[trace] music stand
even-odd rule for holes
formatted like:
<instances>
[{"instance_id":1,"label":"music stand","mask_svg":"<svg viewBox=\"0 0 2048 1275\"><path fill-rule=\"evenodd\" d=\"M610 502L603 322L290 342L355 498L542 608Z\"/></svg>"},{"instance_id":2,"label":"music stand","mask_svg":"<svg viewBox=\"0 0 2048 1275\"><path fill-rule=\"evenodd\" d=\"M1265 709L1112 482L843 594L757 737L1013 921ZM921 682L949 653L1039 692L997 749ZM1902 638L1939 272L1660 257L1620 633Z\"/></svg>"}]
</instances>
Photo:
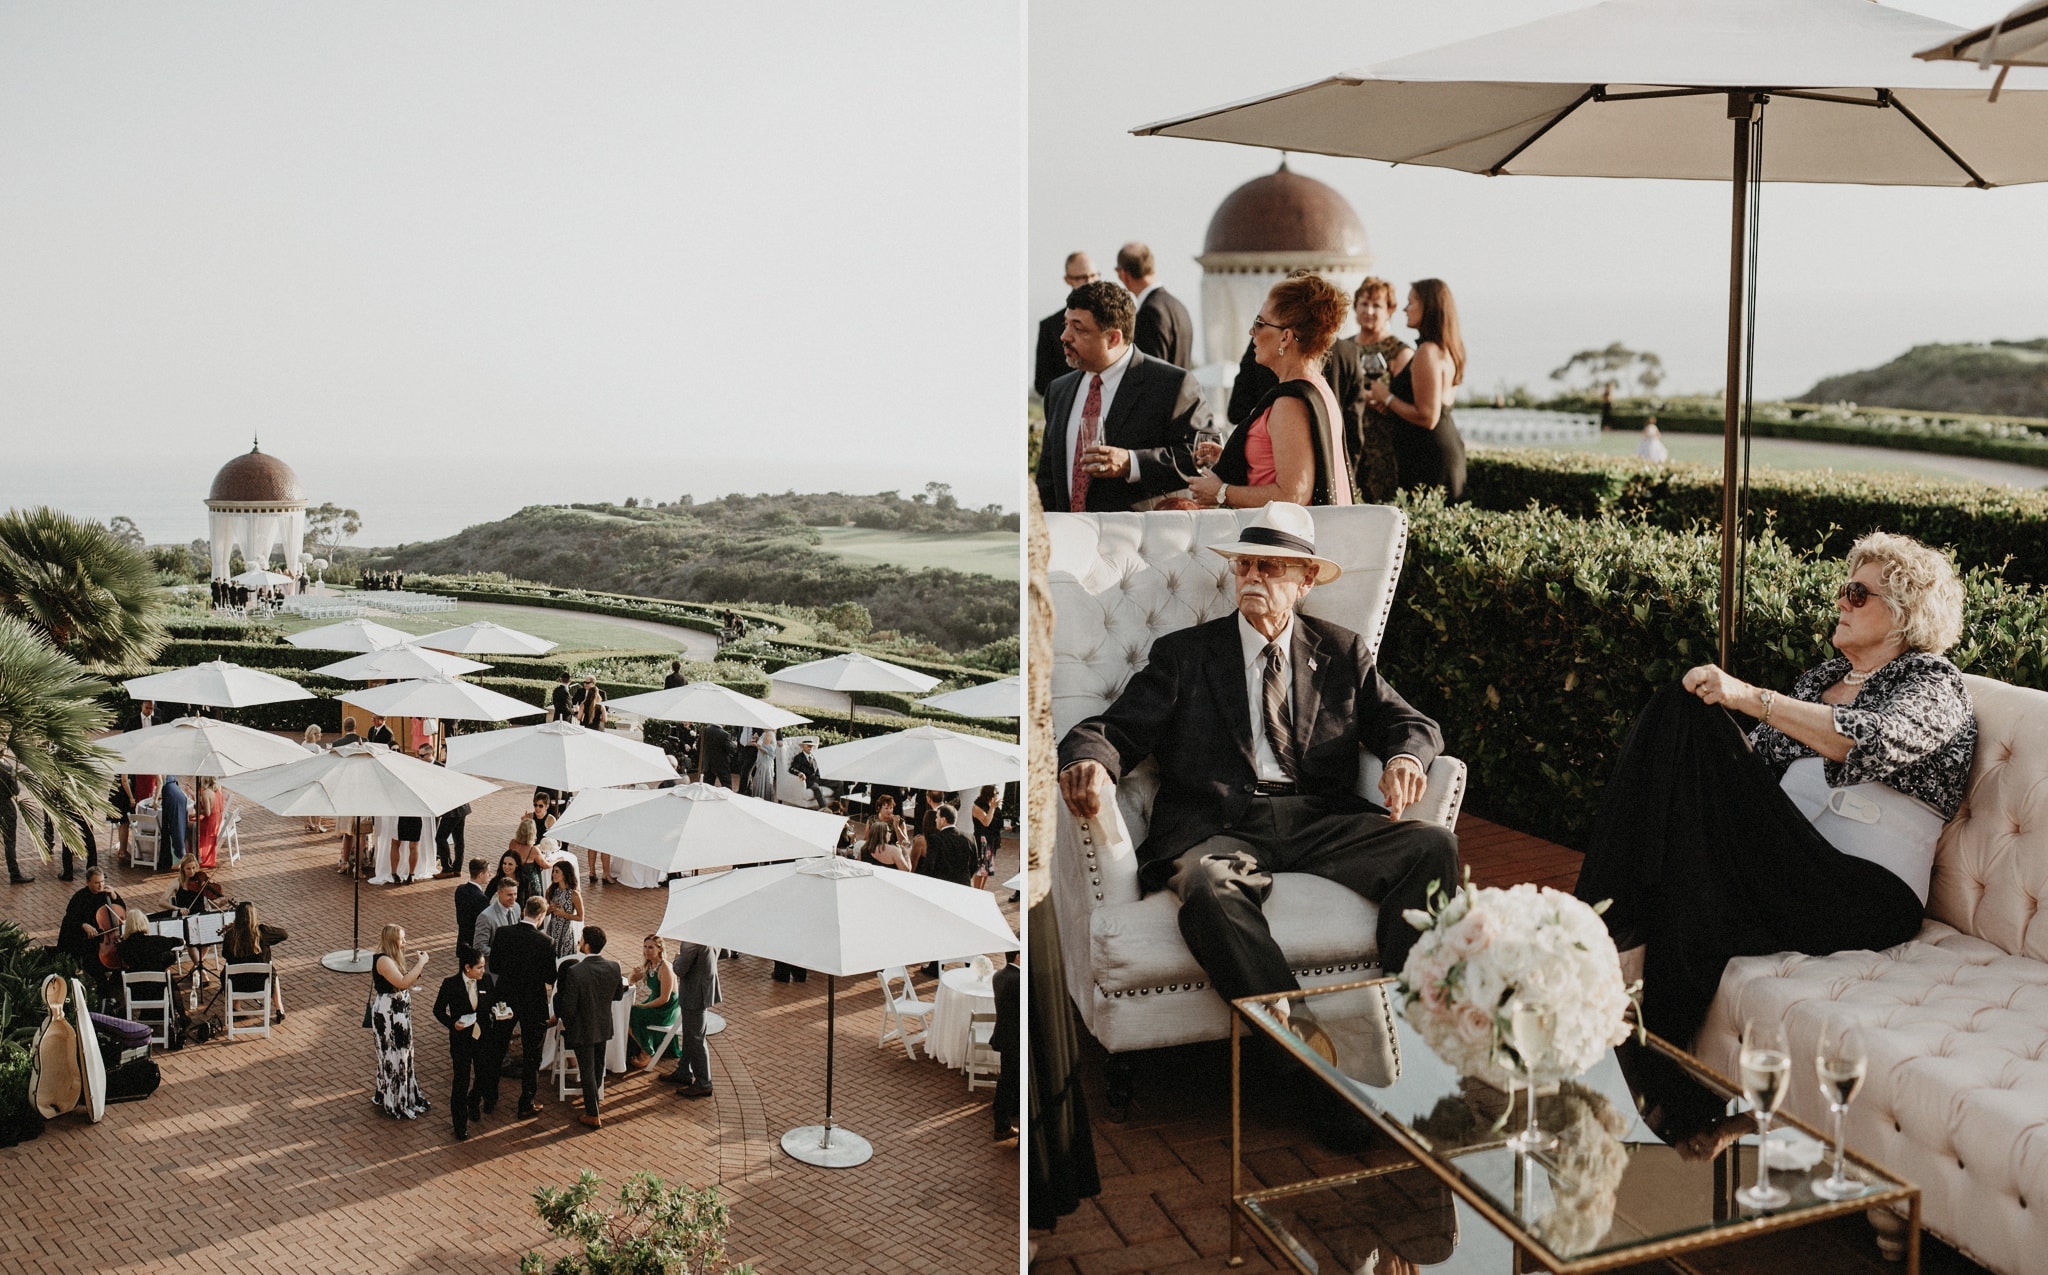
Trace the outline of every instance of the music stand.
<instances>
[{"instance_id":1,"label":"music stand","mask_svg":"<svg viewBox=\"0 0 2048 1275\"><path fill-rule=\"evenodd\" d=\"M233 912L223 910L196 912L149 921L149 929L153 934L181 939L192 952L193 960L190 1012L197 1014L202 1010L197 1000L208 981L203 958L205 947L219 947L224 941L225 930L233 923ZM217 1000L224 982L216 977L214 991L203 1008L208 1012Z\"/></svg>"}]
</instances>

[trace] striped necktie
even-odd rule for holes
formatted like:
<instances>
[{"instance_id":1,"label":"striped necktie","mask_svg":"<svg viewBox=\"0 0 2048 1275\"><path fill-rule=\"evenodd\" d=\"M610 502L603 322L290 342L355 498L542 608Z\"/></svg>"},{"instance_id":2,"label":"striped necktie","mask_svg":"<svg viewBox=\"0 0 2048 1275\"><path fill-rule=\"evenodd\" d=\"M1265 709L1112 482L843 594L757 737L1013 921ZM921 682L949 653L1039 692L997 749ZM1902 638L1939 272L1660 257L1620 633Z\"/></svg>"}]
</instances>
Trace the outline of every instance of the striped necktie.
<instances>
[{"instance_id":1,"label":"striped necktie","mask_svg":"<svg viewBox=\"0 0 2048 1275\"><path fill-rule=\"evenodd\" d=\"M1280 766L1290 781L1297 778L1297 761L1292 726L1292 712L1284 684L1282 663L1285 656L1277 643L1269 643L1264 652L1266 664L1263 681L1263 716L1267 739Z\"/></svg>"},{"instance_id":2,"label":"striped necktie","mask_svg":"<svg viewBox=\"0 0 2048 1275\"><path fill-rule=\"evenodd\" d=\"M1073 467L1070 480L1071 512L1086 512L1086 497L1090 480L1083 461L1084 453L1098 442L1102 396L1102 376L1091 373L1089 390L1083 405L1081 427L1075 446Z\"/></svg>"}]
</instances>

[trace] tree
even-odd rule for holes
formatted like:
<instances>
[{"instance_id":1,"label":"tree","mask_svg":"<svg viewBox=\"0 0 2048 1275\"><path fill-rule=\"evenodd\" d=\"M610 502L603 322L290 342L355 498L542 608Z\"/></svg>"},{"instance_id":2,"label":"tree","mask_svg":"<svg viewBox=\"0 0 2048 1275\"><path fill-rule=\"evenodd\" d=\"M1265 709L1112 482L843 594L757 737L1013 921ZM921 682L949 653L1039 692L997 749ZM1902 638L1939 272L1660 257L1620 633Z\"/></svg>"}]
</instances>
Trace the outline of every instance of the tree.
<instances>
[{"instance_id":1,"label":"tree","mask_svg":"<svg viewBox=\"0 0 2048 1275\"><path fill-rule=\"evenodd\" d=\"M138 549L145 547L145 537L135 522L125 515L118 515L109 520L109 529L120 541Z\"/></svg>"},{"instance_id":2,"label":"tree","mask_svg":"<svg viewBox=\"0 0 2048 1275\"><path fill-rule=\"evenodd\" d=\"M344 543L361 531L360 513L353 509L344 509L331 502L326 502L317 507L308 510L306 516L307 535L314 548L314 555L333 560Z\"/></svg>"},{"instance_id":3,"label":"tree","mask_svg":"<svg viewBox=\"0 0 2048 1275\"><path fill-rule=\"evenodd\" d=\"M109 724L109 713L98 697L108 688L24 621L12 615L0 614L0 836L11 846L17 834L17 808L22 800L50 815L61 839L83 853L82 829L108 809L111 754L93 742L95 735ZM43 820L31 817L18 821L42 853L52 850L43 837Z\"/></svg>"},{"instance_id":4,"label":"tree","mask_svg":"<svg viewBox=\"0 0 2048 1275\"><path fill-rule=\"evenodd\" d=\"M1653 352L1632 350L1618 341L1601 350L1583 350L1576 353L1562 366L1552 371L1551 379L1561 382L1574 382L1591 393L1609 387L1622 391L1633 381L1637 393L1653 393L1665 376L1660 357Z\"/></svg>"},{"instance_id":5,"label":"tree","mask_svg":"<svg viewBox=\"0 0 2048 1275\"><path fill-rule=\"evenodd\" d=\"M686 1184L672 1189L650 1173L635 1174L618 1193L620 1215L592 1204L602 1180L586 1168L568 1191L542 1188L533 1194L537 1212L554 1237L580 1242L581 1253L561 1256L550 1266L539 1253L526 1253L519 1266L523 1275L696 1275L752 1275L753 1267L728 1263L724 1248L730 1213L715 1189L693 1190Z\"/></svg>"},{"instance_id":6,"label":"tree","mask_svg":"<svg viewBox=\"0 0 2048 1275\"><path fill-rule=\"evenodd\" d=\"M129 668L145 665L168 637L158 617L165 600L153 565L141 551L120 541L108 527L45 508L0 513L0 613L20 619L59 650L82 663Z\"/></svg>"},{"instance_id":7,"label":"tree","mask_svg":"<svg viewBox=\"0 0 2048 1275\"><path fill-rule=\"evenodd\" d=\"M952 511L958 509L958 502L948 483L933 481L926 484L925 492L936 509L943 511Z\"/></svg>"}]
</instances>

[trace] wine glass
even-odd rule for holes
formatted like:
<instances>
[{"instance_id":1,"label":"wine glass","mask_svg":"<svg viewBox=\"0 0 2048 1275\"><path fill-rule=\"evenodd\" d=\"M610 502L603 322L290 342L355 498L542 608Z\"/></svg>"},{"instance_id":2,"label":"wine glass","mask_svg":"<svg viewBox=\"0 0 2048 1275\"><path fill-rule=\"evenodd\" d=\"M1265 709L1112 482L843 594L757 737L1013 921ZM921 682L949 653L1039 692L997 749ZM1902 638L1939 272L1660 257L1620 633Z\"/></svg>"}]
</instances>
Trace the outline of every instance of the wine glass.
<instances>
[{"instance_id":1,"label":"wine glass","mask_svg":"<svg viewBox=\"0 0 2048 1275\"><path fill-rule=\"evenodd\" d=\"M1507 1067L1523 1079L1527 1092L1527 1119L1524 1129L1506 1140L1506 1147L1522 1155L1554 1149L1558 1141L1555 1135L1541 1129L1538 1122L1536 1096L1539 1069L1536 1062L1549 1052L1556 1029L1556 1011L1548 1005L1530 1003L1517 999L1509 1012L1509 1033L1512 1053L1503 1052L1502 1059Z\"/></svg>"},{"instance_id":2,"label":"wine glass","mask_svg":"<svg viewBox=\"0 0 2048 1275\"><path fill-rule=\"evenodd\" d=\"M1737 1192L1736 1199L1744 1206L1758 1210L1779 1209L1790 1202L1789 1192L1770 1185L1766 1149L1769 1126L1789 1087L1790 1055L1781 1023L1752 1018L1745 1021L1739 1055L1739 1076L1743 1094L1752 1110L1758 1133L1757 1184Z\"/></svg>"},{"instance_id":3,"label":"wine glass","mask_svg":"<svg viewBox=\"0 0 2048 1275\"><path fill-rule=\"evenodd\" d=\"M1376 351L1361 354L1361 366L1363 374L1368 381L1377 380L1387 376L1388 364L1384 355Z\"/></svg>"},{"instance_id":4,"label":"wine glass","mask_svg":"<svg viewBox=\"0 0 2048 1275\"><path fill-rule=\"evenodd\" d=\"M1187 464L1183 464L1179 456L1175 456L1175 466L1181 477L1189 481L1209 473L1209 468L1197 458L1200 449L1206 445L1221 446L1222 438L1221 430L1205 426L1195 431Z\"/></svg>"},{"instance_id":5,"label":"wine glass","mask_svg":"<svg viewBox=\"0 0 2048 1275\"><path fill-rule=\"evenodd\" d=\"M1845 1146L1844 1125L1846 1111L1860 1089L1868 1069L1868 1054L1862 1035L1853 1023L1838 1019L1828 1022L1823 1030L1816 1057L1816 1070L1822 1094L1833 1115L1835 1149L1831 1176L1812 1184L1814 1192L1826 1199L1839 1200L1854 1198L1864 1193L1866 1185L1846 1176L1844 1169Z\"/></svg>"}]
</instances>

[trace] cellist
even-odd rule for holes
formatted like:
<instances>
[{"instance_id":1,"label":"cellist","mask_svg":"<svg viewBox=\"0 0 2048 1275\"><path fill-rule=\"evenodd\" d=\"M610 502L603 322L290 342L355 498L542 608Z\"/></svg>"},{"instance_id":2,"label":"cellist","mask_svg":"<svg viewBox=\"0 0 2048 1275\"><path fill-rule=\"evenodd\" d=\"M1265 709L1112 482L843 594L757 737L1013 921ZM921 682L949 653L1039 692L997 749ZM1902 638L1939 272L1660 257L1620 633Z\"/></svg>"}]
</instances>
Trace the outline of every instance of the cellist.
<instances>
[{"instance_id":1,"label":"cellist","mask_svg":"<svg viewBox=\"0 0 2048 1275\"><path fill-rule=\"evenodd\" d=\"M68 904L59 932L58 948L73 955L85 976L93 979L104 995L111 986L118 990L119 957L117 949L126 915L126 906L120 894L108 887L102 867L88 869L84 886L74 893Z\"/></svg>"}]
</instances>

